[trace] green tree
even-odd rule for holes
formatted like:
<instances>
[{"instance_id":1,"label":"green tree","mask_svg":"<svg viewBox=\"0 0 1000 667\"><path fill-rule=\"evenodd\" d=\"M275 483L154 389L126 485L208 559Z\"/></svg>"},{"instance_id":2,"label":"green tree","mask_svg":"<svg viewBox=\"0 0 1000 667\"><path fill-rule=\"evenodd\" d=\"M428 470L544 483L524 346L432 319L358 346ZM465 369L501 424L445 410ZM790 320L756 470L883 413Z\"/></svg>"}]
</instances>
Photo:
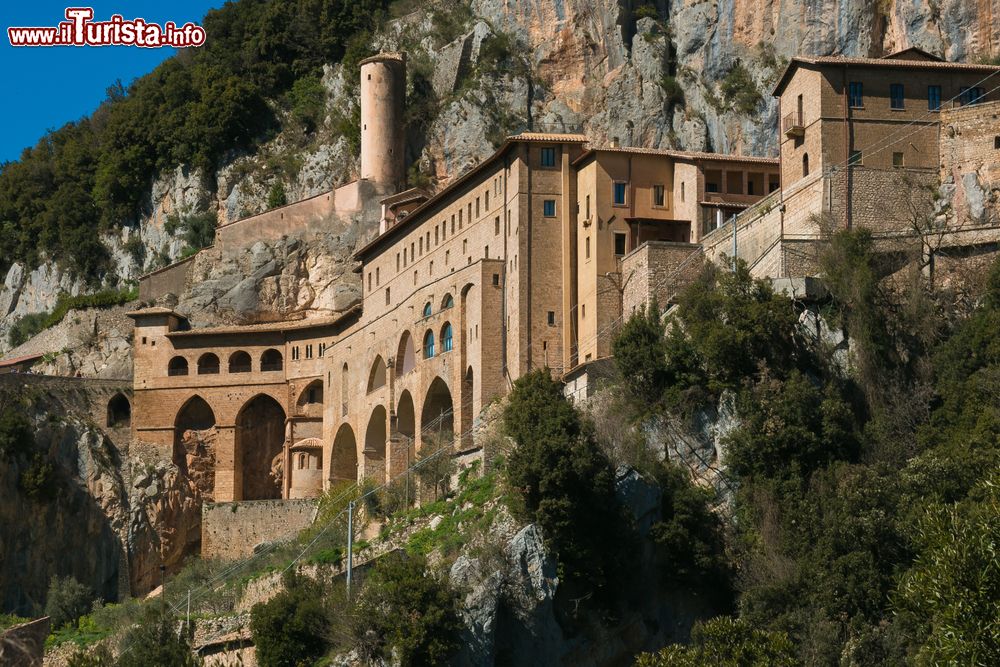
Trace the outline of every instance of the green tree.
<instances>
[{"instance_id":1,"label":"green tree","mask_svg":"<svg viewBox=\"0 0 1000 667\"><path fill-rule=\"evenodd\" d=\"M427 571L427 559L416 555L390 554L378 561L366 579L357 604L355 634L356 642L368 659L380 656L384 659L397 658L402 666L444 664L457 648L463 625L458 615L458 595L444 577L438 577Z\"/></svg>"},{"instance_id":2,"label":"green tree","mask_svg":"<svg viewBox=\"0 0 1000 667\"><path fill-rule=\"evenodd\" d=\"M690 645L674 644L655 654L641 654L636 661L637 667L791 667L799 664L794 654L792 644L784 633L759 630L742 620L729 617L718 617L694 626Z\"/></svg>"},{"instance_id":3,"label":"green tree","mask_svg":"<svg viewBox=\"0 0 1000 667\"><path fill-rule=\"evenodd\" d=\"M283 184L280 180L276 180L269 191L267 205L270 210L287 204L287 199Z\"/></svg>"},{"instance_id":4,"label":"green tree","mask_svg":"<svg viewBox=\"0 0 1000 667\"><path fill-rule=\"evenodd\" d=\"M647 307L642 308L631 315L613 340L612 351L619 373L634 398L647 403L655 403L661 398L666 387L668 379L667 355L664 337L664 330L658 306L655 301Z\"/></svg>"},{"instance_id":5,"label":"green tree","mask_svg":"<svg viewBox=\"0 0 1000 667\"><path fill-rule=\"evenodd\" d=\"M176 619L166 606L155 603L143 610L135 625L123 637L122 646L126 648L117 657L114 667L200 667L202 661L192 653L191 646L183 633L178 634Z\"/></svg>"},{"instance_id":6,"label":"green tree","mask_svg":"<svg viewBox=\"0 0 1000 667\"><path fill-rule=\"evenodd\" d=\"M0 457L10 460L26 454L33 450L35 444L33 427L28 417L20 410L12 406L5 406L0 415Z\"/></svg>"},{"instance_id":7,"label":"green tree","mask_svg":"<svg viewBox=\"0 0 1000 667\"><path fill-rule=\"evenodd\" d=\"M269 601L255 605L252 610L250 628L253 635L257 653L257 659L261 667L296 667L309 664L321 656L328 647L327 632L330 622L322 597L323 588L289 570L284 577L284 590Z\"/></svg>"},{"instance_id":8,"label":"green tree","mask_svg":"<svg viewBox=\"0 0 1000 667\"><path fill-rule=\"evenodd\" d=\"M91 590L71 576L63 577L53 576L50 582L45 605L45 615L50 617L51 626L55 631L67 625L75 625L80 617L89 612L95 597Z\"/></svg>"}]
</instances>

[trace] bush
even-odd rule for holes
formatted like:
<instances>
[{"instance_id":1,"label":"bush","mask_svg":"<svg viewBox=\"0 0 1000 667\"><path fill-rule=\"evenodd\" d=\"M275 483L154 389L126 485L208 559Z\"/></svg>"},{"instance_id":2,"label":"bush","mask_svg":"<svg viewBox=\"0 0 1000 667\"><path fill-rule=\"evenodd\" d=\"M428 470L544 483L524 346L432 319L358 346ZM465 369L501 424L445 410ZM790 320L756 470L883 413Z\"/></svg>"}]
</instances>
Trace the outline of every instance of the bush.
<instances>
[{"instance_id":1,"label":"bush","mask_svg":"<svg viewBox=\"0 0 1000 667\"><path fill-rule=\"evenodd\" d=\"M660 400L669 380L669 373L663 327L658 306L655 301L631 315L613 340L612 351L618 371L634 399L647 404L653 404Z\"/></svg>"},{"instance_id":2,"label":"bush","mask_svg":"<svg viewBox=\"0 0 1000 667\"><path fill-rule=\"evenodd\" d=\"M166 232L171 235L179 232L186 245L185 251L190 250L196 251L214 244L215 231L217 224L217 217L212 212L202 212L182 217L176 214L169 215L164 226Z\"/></svg>"},{"instance_id":3,"label":"bush","mask_svg":"<svg viewBox=\"0 0 1000 667\"><path fill-rule=\"evenodd\" d=\"M28 417L22 412L12 407L6 407L0 414L0 457L11 460L28 453L33 450L35 444L33 427Z\"/></svg>"},{"instance_id":4,"label":"bush","mask_svg":"<svg viewBox=\"0 0 1000 667\"><path fill-rule=\"evenodd\" d=\"M326 91L319 76L308 76L295 81L289 94L292 119L301 126L304 132L309 133L314 131L323 121L326 105Z\"/></svg>"},{"instance_id":5,"label":"bush","mask_svg":"<svg viewBox=\"0 0 1000 667\"><path fill-rule=\"evenodd\" d=\"M55 631L69 625L76 625L79 618L89 612L95 596L91 590L71 576L65 578L54 576L50 582L45 607L45 615L50 617L51 626Z\"/></svg>"},{"instance_id":6,"label":"bush","mask_svg":"<svg viewBox=\"0 0 1000 667\"><path fill-rule=\"evenodd\" d=\"M135 623L124 635L121 645L127 648L119 654L114 667L200 667L202 661L192 653L191 646L183 632L179 634L176 620L165 605L154 603L143 609Z\"/></svg>"},{"instance_id":7,"label":"bush","mask_svg":"<svg viewBox=\"0 0 1000 667\"><path fill-rule=\"evenodd\" d=\"M670 105L680 104L684 102L684 91L678 80L674 76L665 75L661 80L661 86L664 92L667 104Z\"/></svg>"},{"instance_id":8,"label":"bush","mask_svg":"<svg viewBox=\"0 0 1000 667\"><path fill-rule=\"evenodd\" d=\"M725 108L748 116L754 113L763 101L763 97L755 81L747 68L738 59L722 81L720 87Z\"/></svg>"},{"instance_id":9,"label":"bush","mask_svg":"<svg viewBox=\"0 0 1000 667\"><path fill-rule=\"evenodd\" d=\"M515 510L524 518L540 525L550 546L555 550L563 577L571 584L604 594L613 590L615 579L621 572L619 560L629 544L621 511L614 494L613 475L609 462L596 443L591 426L584 421L563 394L561 384L551 379L547 370L536 370L521 377L515 383L503 415L504 431L517 445L510 455L506 468L507 483L524 504Z\"/></svg>"},{"instance_id":10,"label":"bush","mask_svg":"<svg viewBox=\"0 0 1000 667\"><path fill-rule=\"evenodd\" d=\"M18 482L19 488L26 496L37 502L46 502L56 499L59 485L58 473L54 465L44 454L36 453L27 467L21 471Z\"/></svg>"},{"instance_id":11,"label":"bush","mask_svg":"<svg viewBox=\"0 0 1000 667\"><path fill-rule=\"evenodd\" d=\"M789 667L799 664L794 655L791 642L784 633L762 631L741 620L728 617L719 617L703 623L697 624L692 632L691 645L672 645L655 654L641 654L636 663L636 667Z\"/></svg>"},{"instance_id":12,"label":"bush","mask_svg":"<svg viewBox=\"0 0 1000 667\"><path fill-rule=\"evenodd\" d=\"M290 570L284 577L284 590L267 602L255 605L252 610L250 628L253 635L257 658L261 667L297 667L304 664L310 664L324 653L328 646L326 635L330 620L322 599L322 588L312 581L302 578Z\"/></svg>"},{"instance_id":13,"label":"bush","mask_svg":"<svg viewBox=\"0 0 1000 667\"><path fill-rule=\"evenodd\" d=\"M426 558L414 555L390 554L380 559L367 577L357 604L355 634L356 642L365 657L370 660L378 655L387 660L398 658L401 666L444 664L456 649L464 626L458 615L458 594L450 586L446 578L439 578L428 572Z\"/></svg>"},{"instance_id":14,"label":"bush","mask_svg":"<svg viewBox=\"0 0 1000 667\"><path fill-rule=\"evenodd\" d=\"M282 183L279 179L272 186L269 192L267 203L268 209L273 209L287 204L287 197Z\"/></svg>"}]
</instances>

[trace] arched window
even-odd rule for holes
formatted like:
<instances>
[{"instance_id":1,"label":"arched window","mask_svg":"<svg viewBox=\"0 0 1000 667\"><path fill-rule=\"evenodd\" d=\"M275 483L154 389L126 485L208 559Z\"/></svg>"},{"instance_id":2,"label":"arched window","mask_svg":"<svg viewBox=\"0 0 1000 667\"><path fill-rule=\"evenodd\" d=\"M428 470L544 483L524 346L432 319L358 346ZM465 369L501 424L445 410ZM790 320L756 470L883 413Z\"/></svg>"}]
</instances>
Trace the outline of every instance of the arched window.
<instances>
[{"instance_id":1,"label":"arched window","mask_svg":"<svg viewBox=\"0 0 1000 667\"><path fill-rule=\"evenodd\" d=\"M809 158L808 153L804 153L802 159L802 178L808 176L809 172Z\"/></svg>"},{"instance_id":2,"label":"arched window","mask_svg":"<svg viewBox=\"0 0 1000 667\"><path fill-rule=\"evenodd\" d=\"M452 327L450 323L445 323L441 331L441 344L442 352L450 352L453 348Z\"/></svg>"},{"instance_id":3,"label":"arched window","mask_svg":"<svg viewBox=\"0 0 1000 667\"><path fill-rule=\"evenodd\" d=\"M451 294L446 294L442 301L442 310L445 309L452 308L454 305L454 300Z\"/></svg>"},{"instance_id":4,"label":"arched window","mask_svg":"<svg viewBox=\"0 0 1000 667\"><path fill-rule=\"evenodd\" d=\"M229 359L229 373L246 373L251 372L251 357L246 351L237 351L232 354Z\"/></svg>"},{"instance_id":5,"label":"arched window","mask_svg":"<svg viewBox=\"0 0 1000 667\"><path fill-rule=\"evenodd\" d=\"M220 370L220 364L218 356L213 353L204 353L198 360L198 374L219 374Z\"/></svg>"},{"instance_id":6,"label":"arched window","mask_svg":"<svg viewBox=\"0 0 1000 667\"><path fill-rule=\"evenodd\" d=\"M131 407L127 398L122 393L118 393L108 402L107 413L107 427L130 426Z\"/></svg>"},{"instance_id":7,"label":"arched window","mask_svg":"<svg viewBox=\"0 0 1000 667\"><path fill-rule=\"evenodd\" d=\"M386 385L386 363L379 354L375 359L372 365L369 376L367 391L371 392Z\"/></svg>"},{"instance_id":8,"label":"arched window","mask_svg":"<svg viewBox=\"0 0 1000 667\"><path fill-rule=\"evenodd\" d=\"M261 356L261 372L275 371L279 371L283 370L283 358L281 352L275 349L268 349Z\"/></svg>"},{"instance_id":9,"label":"arched window","mask_svg":"<svg viewBox=\"0 0 1000 667\"><path fill-rule=\"evenodd\" d=\"M427 317L431 316L432 312L432 306L430 302L427 302L424 307L423 310L423 317Z\"/></svg>"},{"instance_id":10,"label":"arched window","mask_svg":"<svg viewBox=\"0 0 1000 667\"><path fill-rule=\"evenodd\" d=\"M188 363L185 357L176 356L171 359L168 365L168 376L183 376L188 375Z\"/></svg>"},{"instance_id":11,"label":"arched window","mask_svg":"<svg viewBox=\"0 0 1000 667\"><path fill-rule=\"evenodd\" d=\"M435 354L434 343L434 333L429 329L425 334L423 341L423 355L425 359L433 358Z\"/></svg>"}]
</instances>

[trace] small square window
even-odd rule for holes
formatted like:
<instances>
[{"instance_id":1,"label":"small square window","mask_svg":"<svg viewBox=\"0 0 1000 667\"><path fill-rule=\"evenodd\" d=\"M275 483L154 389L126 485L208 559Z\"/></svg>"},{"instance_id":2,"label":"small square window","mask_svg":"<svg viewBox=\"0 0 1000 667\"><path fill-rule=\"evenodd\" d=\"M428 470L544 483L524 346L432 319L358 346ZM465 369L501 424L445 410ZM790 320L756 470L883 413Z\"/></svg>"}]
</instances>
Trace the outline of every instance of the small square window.
<instances>
[{"instance_id":1,"label":"small square window","mask_svg":"<svg viewBox=\"0 0 1000 667\"><path fill-rule=\"evenodd\" d=\"M549 199L543 201L543 215L546 217L555 217L556 213L556 204L555 200L547 200Z\"/></svg>"},{"instance_id":2,"label":"small square window","mask_svg":"<svg viewBox=\"0 0 1000 667\"><path fill-rule=\"evenodd\" d=\"M849 160L848 162L850 166L859 166L863 164L863 156L862 151L858 150L852 150L850 153Z\"/></svg>"},{"instance_id":3,"label":"small square window","mask_svg":"<svg viewBox=\"0 0 1000 667\"><path fill-rule=\"evenodd\" d=\"M1000 135L998 135L994 137L994 149L1000 149Z\"/></svg>"},{"instance_id":4,"label":"small square window","mask_svg":"<svg viewBox=\"0 0 1000 667\"><path fill-rule=\"evenodd\" d=\"M613 205L626 205L626 183L622 182L615 182L613 185Z\"/></svg>"},{"instance_id":5,"label":"small square window","mask_svg":"<svg viewBox=\"0 0 1000 667\"><path fill-rule=\"evenodd\" d=\"M892 157L892 163L893 167L904 167L904 156L902 152L893 152Z\"/></svg>"},{"instance_id":6,"label":"small square window","mask_svg":"<svg viewBox=\"0 0 1000 667\"><path fill-rule=\"evenodd\" d=\"M626 254L626 247L627 235L624 233L614 233L614 242L615 252L616 256L622 256Z\"/></svg>"},{"instance_id":7,"label":"small square window","mask_svg":"<svg viewBox=\"0 0 1000 667\"><path fill-rule=\"evenodd\" d=\"M542 167L549 168L554 168L556 165L556 151L554 147L543 147L540 152L540 163Z\"/></svg>"},{"instance_id":8,"label":"small square window","mask_svg":"<svg viewBox=\"0 0 1000 667\"><path fill-rule=\"evenodd\" d=\"M494 287L499 286L499 274L493 274L492 277L492 283Z\"/></svg>"}]
</instances>

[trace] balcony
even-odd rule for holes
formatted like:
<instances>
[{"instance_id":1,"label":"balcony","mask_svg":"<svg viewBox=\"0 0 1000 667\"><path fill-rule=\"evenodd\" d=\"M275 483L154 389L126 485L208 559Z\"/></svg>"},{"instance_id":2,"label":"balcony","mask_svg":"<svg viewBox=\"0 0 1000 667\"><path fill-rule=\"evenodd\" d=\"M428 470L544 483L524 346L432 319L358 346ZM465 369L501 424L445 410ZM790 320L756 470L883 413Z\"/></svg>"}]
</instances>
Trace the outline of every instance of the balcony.
<instances>
[{"instance_id":1,"label":"balcony","mask_svg":"<svg viewBox=\"0 0 1000 667\"><path fill-rule=\"evenodd\" d=\"M804 136L804 125L801 113L791 113L784 116L782 123L782 130L786 137L792 138Z\"/></svg>"}]
</instances>

